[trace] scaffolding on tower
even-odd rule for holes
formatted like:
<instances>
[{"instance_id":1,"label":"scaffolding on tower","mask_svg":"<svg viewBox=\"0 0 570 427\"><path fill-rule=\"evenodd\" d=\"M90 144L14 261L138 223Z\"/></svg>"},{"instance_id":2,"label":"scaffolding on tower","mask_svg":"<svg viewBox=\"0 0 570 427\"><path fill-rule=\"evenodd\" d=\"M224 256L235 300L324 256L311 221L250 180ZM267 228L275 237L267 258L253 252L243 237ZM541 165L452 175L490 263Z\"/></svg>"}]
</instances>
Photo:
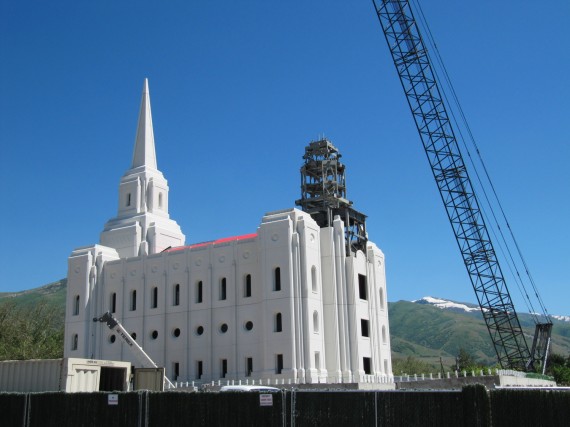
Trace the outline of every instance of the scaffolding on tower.
<instances>
[{"instance_id":1,"label":"scaffolding on tower","mask_svg":"<svg viewBox=\"0 0 570 427\"><path fill-rule=\"evenodd\" d=\"M320 227L331 227L335 217L339 216L344 222L346 247L346 255L354 254L359 250L366 252L367 235L366 230L366 215L354 209L351 201L347 199L346 189L345 165L340 161L341 155L338 149L327 139L323 138L317 141L310 142L305 148L304 163L301 167L301 198L294 203L304 211L310 214Z\"/></svg>"}]
</instances>

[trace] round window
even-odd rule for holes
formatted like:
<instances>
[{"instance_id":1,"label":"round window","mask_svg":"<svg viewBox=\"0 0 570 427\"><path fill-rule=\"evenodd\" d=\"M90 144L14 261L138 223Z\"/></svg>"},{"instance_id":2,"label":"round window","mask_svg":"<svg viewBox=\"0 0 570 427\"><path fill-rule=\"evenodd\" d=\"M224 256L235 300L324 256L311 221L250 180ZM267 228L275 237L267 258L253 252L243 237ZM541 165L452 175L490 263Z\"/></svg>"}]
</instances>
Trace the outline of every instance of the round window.
<instances>
[{"instance_id":1,"label":"round window","mask_svg":"<svg viewBox=\"0 0 570 427\"><path fill-rule=\"evenodd\" d=\"M224 323L220 326L220 330L222 333L226 333L228 329L228 325Z\"/></svg>"},{"instance_id":2,"label":"round window","mask_svg":"<svg viewBox=\"0 0 570 427\"><path fill-rule=\"evenodd\" d=\"M198 326L196 330L196 332L198 335L202 335L204 331L204 328L202 326Z\"/></svg>"},{"instance_id":3,"label":"round window","mask_svg":"<svg viewBox=\"0 0 570 427\"><path fill-rule=\"evenodd\" d=\"M116 337L114 334L109 337L109 341L110 343L114 343L116 341Z\"/></svg>"},{"instance_id":4,"label":"round window","mask_svg":"<svg viewBox=\"0 0 570 427\"><path fill-rule=\"evenodd\" d=\"M158 335L158 331L154 330L151 334L151 336L153 339L157 339Z\"/></svg>"},{"instance_id":5,"label":"round window","mask_svg":"<svg viewBox=\"0 0 570 427\"><path fill-rule=\"evenodd\" d=\"M180 335L180 330L179 328L175 328L173 331L173 336L175 337L179 337Z\"/></svg>"},{"instance_id":6,"label":"round window","mask_svg":"<svg viewBox=\"0 0 570 427\"><path fill-rule=\"evenodd\" d=\"M247 321L245 324L245 329L249 331L251 331L253 328L253 322L251 321Z\"/></svg>"}]
</instances>

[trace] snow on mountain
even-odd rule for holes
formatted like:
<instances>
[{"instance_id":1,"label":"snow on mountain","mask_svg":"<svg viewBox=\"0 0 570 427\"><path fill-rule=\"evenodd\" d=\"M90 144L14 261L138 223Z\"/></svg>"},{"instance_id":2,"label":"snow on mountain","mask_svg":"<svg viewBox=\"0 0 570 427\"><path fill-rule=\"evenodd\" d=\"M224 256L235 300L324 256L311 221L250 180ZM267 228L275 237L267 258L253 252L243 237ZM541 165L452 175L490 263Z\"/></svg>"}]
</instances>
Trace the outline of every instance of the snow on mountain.
<instances>
[{"instance_id":1,"label":"snow on mountain","mask_svg":"<svg viewBox=\"0 0 570 427\"><path fill-rule=\"evenodd\" d=\"M479 312L480 310L479 306L472 304L461 303L455 302L448 300L427 296L420 299L411 301L415 303L427 305L431 305L441 309L449 309L453 311L472 313L473 312ZM560 315L552 315L550 317L559 321L566 322L570 322L570 316Z\"/></svg>"},{"instance_id":2,"label":"snow on mountain","mask_svg":"<svg viewBox=\"0 0 570 427\"><path fill-rule=\"evenodd\" d=\"M433 297L427 296L417 300L412 301L414 303L432 305L438 308L443 309L453 309L459 311L472 312L476 312L480 311L479 307L474 305L468 305L464 303L460 303Z\"/></svg>"}]
</instances>

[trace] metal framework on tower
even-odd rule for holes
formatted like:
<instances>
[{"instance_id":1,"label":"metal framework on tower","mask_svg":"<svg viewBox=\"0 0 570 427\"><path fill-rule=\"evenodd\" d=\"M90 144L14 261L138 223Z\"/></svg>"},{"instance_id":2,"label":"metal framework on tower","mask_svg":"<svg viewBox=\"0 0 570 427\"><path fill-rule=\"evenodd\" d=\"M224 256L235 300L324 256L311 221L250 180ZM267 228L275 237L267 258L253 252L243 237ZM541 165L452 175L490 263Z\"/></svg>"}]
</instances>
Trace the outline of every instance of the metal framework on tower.
<instances>
[{"instance_id":1,"label":"metal framework on tower","mask_svg":"<svg viewBox=\"0 0 570 427\"><path fill-rule=\"evenodd\" d=\"M352 202L346 198L346 188L345 165L340 162L341 155L337 148L327 139L322 139L311 142L305 147L304 162L300 170L301 174L301 198L294 203L304 211L310 214L320 227L331 227L334 217L338 215L344 221L346 241L346 256L359 250L366 251L367 236L366 231L366 215L352 208Z\"/></svg>"}]
</instances>

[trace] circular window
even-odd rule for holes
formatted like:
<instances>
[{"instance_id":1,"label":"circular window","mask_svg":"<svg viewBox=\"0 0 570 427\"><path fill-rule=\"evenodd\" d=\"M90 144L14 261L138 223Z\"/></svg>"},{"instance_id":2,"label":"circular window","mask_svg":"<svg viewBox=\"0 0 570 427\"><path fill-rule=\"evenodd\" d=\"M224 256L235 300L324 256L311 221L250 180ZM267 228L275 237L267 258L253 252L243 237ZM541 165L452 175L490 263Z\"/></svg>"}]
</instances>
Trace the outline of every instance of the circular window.
<instances>
[{"instance_id":1,"label":"circular window","mask_svg":"<svg viewBox=\"0 0 570 427\"><path fill-rule=\"evenodd\" d=\"M116 341L116 337L114 334L109 337L109 341L110 343L114 343Z\"/></svg>"},{"instance_id":2,"label":"circular window","mask_svg":"<svg viewBox=\"0 0 570 427\"><path fill-rule=\"evenodd\" d=\"M226 333L228 329L228 325L224 323L220 326L220 330L222 333Z\"/></svg>"},{"instance_id":3,"label":"circular window","mask_svg":"<svg viewBox=\"0 0 570 427\"><path fill-rule=\"evenodd\" d=\"M251 331L253 328L253 322L251 321L247 321L245 324L245 329L249 331Z\"/></svg>"},{"instance_id":4,"label":"circular window","mask_svg":"<svg viewBox=\"0 0 570 427\"><path fill-rule=\"evenodd\" d=\"M151 334L151 336L153 339L157 339L158 335L158 333L155 329Z\"/></svg>"},{"instance_id":5,"label":"circular window","mask_svg":"<svg viewBox=\"0 0 570 427\"><path fill-rule=\"evenodd\" d=\"M202 326L198 326L196 330L196 332L198 335L202 335L204 331L204 328Z\"/></svg>"},{"instance_id":6,"label":"circular window","mask_svg":"<svg viewBox=\"0 0 570 427\"><path fill-rule=\"evenodd\" d=\"M173 330L173 336L175 337L179 337L180 335L180 330L181 329L177 328Z\"/></svg>"},{"instance_id":7,"label":"circular window","mask_svg":"<svg viewBox=\"0 0 570 427\"><path fill-rule=\"evenodd\" d=\"M136 340L137 335L134 331L132 334L131 332L131 336L133 340Z\"/></svg>"}]
</instances>

